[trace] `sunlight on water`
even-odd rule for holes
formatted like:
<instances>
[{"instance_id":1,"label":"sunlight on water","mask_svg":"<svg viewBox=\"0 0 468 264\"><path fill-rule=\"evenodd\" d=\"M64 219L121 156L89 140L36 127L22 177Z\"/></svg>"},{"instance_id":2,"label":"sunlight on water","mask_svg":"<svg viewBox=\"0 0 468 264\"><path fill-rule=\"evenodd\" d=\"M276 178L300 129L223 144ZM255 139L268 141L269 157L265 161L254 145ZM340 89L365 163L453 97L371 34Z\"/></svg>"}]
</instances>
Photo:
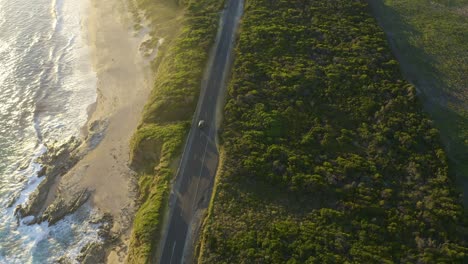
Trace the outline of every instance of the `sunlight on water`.
<instances>
[{"instance_id":1,"label":"sunlight on water","mask_svg":"<svg viewBox=\"0 0 468 264\"><path fill-rule=\"evenodd\" d=\"M62 256L77 257L82 246L91 241L98 240L97 225L89 223L88 219L97 213L88 208L82 208L72 215L52 226L45 222L33 225L25 224L32 219L27 217L19 220L14 216L15 206L26 202L29 196L37 187L43 179L37 177L37 172L42 168L40 164L35 163L38 157L47 150L45 145L65 143L71 136L79 136L80 130L87 120L86 108L96 100L96 76L91 67L89 52L81 33L85 0L18 0L14 1L0 0L0 170L0 263L50 263Z\"/></svg>"}]
</instances>

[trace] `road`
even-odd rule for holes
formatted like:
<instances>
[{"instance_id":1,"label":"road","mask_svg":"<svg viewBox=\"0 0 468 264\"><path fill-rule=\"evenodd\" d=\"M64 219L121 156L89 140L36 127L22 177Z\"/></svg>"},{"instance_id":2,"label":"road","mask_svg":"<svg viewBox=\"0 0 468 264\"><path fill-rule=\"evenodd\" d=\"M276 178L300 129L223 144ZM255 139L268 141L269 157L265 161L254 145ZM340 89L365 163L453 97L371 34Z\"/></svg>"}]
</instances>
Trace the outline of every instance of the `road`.
<instances>
[{"instance_id":1,"label":"road","mask_svg":"<svg viewBox=\"0 0 468 264\"><path fill-rule=\"evenodd\" d=\"M199 224L196 214L201 210L205 210L210 200L218 163L218 152L216 144L217 126L217 112L225 87L225 76L230 67L232 49L234 44L235 36L243 6L243 0L229 0L222 14L216 42L211 55L209 67L202 85L200 97L178 171L171 193L169 201L169 215L165 224L159 251L159 262L164 264L185 263L184 257L188 250L192 250L192 227ZM199 120L205 120L206 126L201 129L197 127Z\"/></svg>"}]
</instances>

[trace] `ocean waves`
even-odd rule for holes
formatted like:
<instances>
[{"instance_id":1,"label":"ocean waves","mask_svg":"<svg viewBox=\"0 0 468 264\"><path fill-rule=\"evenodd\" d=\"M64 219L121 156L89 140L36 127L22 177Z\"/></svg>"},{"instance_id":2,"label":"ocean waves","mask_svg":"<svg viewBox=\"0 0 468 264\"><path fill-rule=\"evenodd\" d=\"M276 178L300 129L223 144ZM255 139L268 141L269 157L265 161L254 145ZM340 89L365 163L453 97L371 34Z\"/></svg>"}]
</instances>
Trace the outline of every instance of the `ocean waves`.
<instances>
[{"instance_id":1,"label":"ocean waves","mask_svg":"<svg viewBox=\"0 0 468 264\"><path fill-rule=\"evenodd\" d=\"M90 210L80 210L53 226L43 223L29 226L24 223L27 219L17 221L14 215L14 206L27 202L28 197L43 179L36 177L41 165L35 163L39 155L46 151L45 145L66 143L71 136L79 137L81 129L86 123L88 116L87 107L96 101L96 76L92 68L87 43L83 41L82 31L83 1L73 0L39 0L35 1L23 0L12 1L0 0L0 77L0 259L0 263L39 263L79 251L79 246L91 239L97 239L97 226L86 222Z\"/></svg>"}]
</instances>

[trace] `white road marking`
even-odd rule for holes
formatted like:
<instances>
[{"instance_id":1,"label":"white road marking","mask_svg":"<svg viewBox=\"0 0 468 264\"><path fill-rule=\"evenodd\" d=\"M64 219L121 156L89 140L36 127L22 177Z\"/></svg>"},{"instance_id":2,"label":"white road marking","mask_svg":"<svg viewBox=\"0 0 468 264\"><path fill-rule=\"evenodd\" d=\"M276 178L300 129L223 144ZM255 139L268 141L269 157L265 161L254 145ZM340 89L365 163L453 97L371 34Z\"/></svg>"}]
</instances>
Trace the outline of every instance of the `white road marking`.
<instances>
[{"instance_id":1,"label":"white road marking","mask_svg":"<svg viewBox=\"0 0 468 264\"><path fill-rule=\"evenodd\" d=\"M176 241L175 241L173 246L171 255L170 260L170 264L172 263L172 259L174 254L174 252L176 245Z\"/></svg>"},{"instance_id":2,"label":"white road marking","mask_svg":"<svg viewBox=\"0 0 468 264\"><path fill-rule=\"evenodd\" d=\"M209 133L205 147L205 148L201 165L200 173L199 173L195 196L191 207L192 211L194 210L195 202L196 202L199 188L199 186L201 179L201 175L203 171L203 167L205 160L207 149L207 147L209 142L210 136L209 138L210 133ZM210 131L211 133L211 130Z\"/></svg>"}]
</instances>

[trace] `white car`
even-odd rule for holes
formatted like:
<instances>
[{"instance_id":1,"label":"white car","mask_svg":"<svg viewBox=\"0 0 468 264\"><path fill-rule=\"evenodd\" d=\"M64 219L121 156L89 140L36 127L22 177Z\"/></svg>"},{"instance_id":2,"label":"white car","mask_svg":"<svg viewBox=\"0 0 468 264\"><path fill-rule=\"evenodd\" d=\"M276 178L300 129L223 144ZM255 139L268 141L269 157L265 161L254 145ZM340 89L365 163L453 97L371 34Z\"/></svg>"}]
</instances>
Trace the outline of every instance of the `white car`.
<instances>
[{"instance_id":1,"label":"white car","mask_svg":"<svg viewBox=\"0 0 468 264\"><path fill-rule=\"evenodd\" d=\"M206 122L204 120L200 120L198 123L198 128L202 129L203 128L206 126Z\"/></svg>"}]
</instances>

